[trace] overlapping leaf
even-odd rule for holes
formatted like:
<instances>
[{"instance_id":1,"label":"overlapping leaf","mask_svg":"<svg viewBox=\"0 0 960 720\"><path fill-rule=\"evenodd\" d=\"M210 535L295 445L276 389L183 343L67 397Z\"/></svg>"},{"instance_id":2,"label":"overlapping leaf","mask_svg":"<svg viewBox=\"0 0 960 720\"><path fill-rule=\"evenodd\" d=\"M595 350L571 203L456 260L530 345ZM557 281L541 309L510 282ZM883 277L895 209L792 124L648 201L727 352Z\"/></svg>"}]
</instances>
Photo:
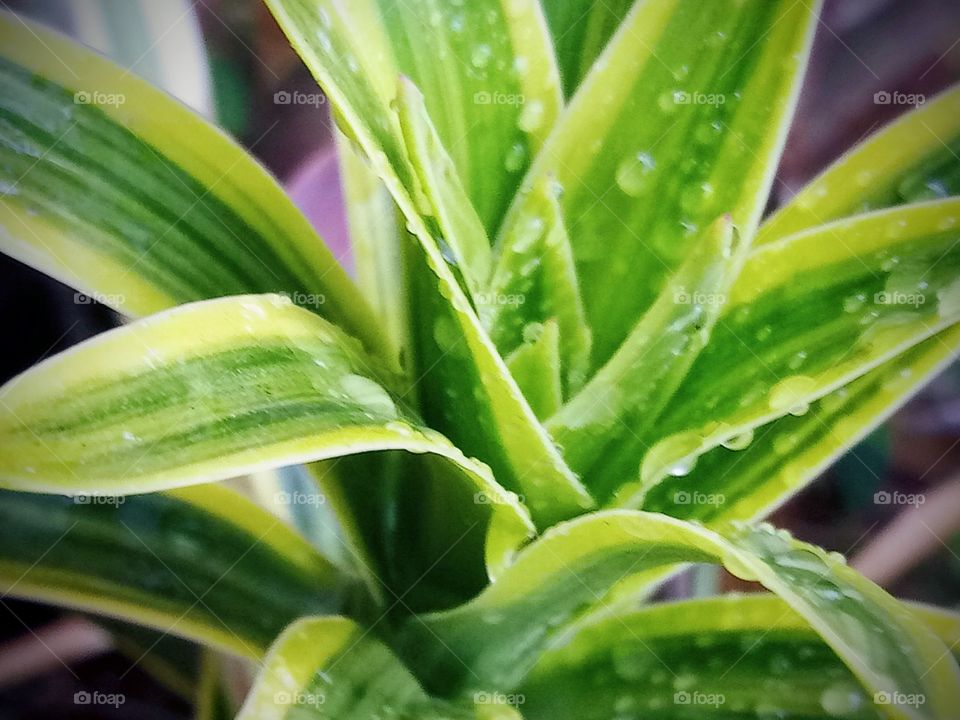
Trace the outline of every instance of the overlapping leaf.
<instances>
[{"instance_id":1,"label":"overlapping leaf","mask_svg":"<svg viewBox=\"0 0 960 720\"><path fill-rule=\"evenodd\" d=\"M658 713L666 716L729 717L764 717L771 715L811 718L821 717L880 718L887 708L877 704L835 654L798 614L776 596L757 594L744 596L734 595L659 605L609 617L582 629L571 641L546 653L517 692L523 699L526 718L605 720L623 713ZM908 606L916 618L929 626L948 647L956 643L957 616L919 606ZM908 702L909 697L879 694L875 699Z\"/></svg>"},{"instance_id":2,"label":"overlapping leaf","mask_svg":"<svg viewBox=\"0 0 960 720\"><path fill-rule=\"evenodd\" d=\"M316 5L278 0L269 3L297 50L330 96L345 132L357 142L393 196L421 247L407 251L404 265L410 284L406 300L418 310L410 319L413 355L411 367L425 420L469 454L484 457L504 486L525 496L538 523L543 524L576 514L591 505L591 500L542 429L479 322L431 228L420 211L423 203L402 134L398 118L389 105L396 92L396 75L386 78L395 69L402 70L423 89L430 118L439 117L433 103L453 103L422 80L416 68L389 63L390 49L371 3ZM367 57L377 58L376 66L358 65L355 71L341 59L354 56L361 40ZM511 4L505 16L513 20L540 9L532 3ZM389 5L400 13L423 11L423 5ZM440 126L438 136L449 143ZM404 31L406 19L395 24ZM470 195L482 218L476 198ZM537 127L546 119L538 115ZM549 82L536 85L548 89ZM542 112L546 106L538 99Z\"/></svg>"},{"instance_id":3,"label":"overlapping leaf","mask_svg":"<svg viewBox=\"0 0 960 720\"><path fill-rule=\"evenodd\" d=\"M409 621L404 639L407 657L429 688L466 691L495 688L505 692L515 690L543 652L564 642L570 624L583 612L600 605L611 588L628 578L637 584L663 566L678 562L718 562L743 579L759 582L779 596L820 635L869 692L924 696L926 703L920 707L894 706L891 713L899 717L928 718L945 717L960 699L960 671L941 641L893 598L846 566L842 559L768 528L728 527L723 534L661 515L628 511L602 511L555 527L521 554L514 565L474 601L456 610Z\"/></svg>"},{"instance_id":4,"label":"overlapping leaf","mask_svg":"<svg viewBox=\"0 0 960 720\"><path fill-rule=\"evenodd\" d=\"M954 227L960 212L959 200L944 200L888 210L844 220L767 245L751 255L732 290L710 340L651 431L632 434L624 430L616 456L603 459L612 476L617 468L626 482L639 470L639 484L622 490L618 502L635 504L645 491L667 476L686 474L699 454L724 442L735 442L752 428L788 414L801 415L816 400L960 320L956 269L960 228Z\"/></svg>"},{"instance_id":5,"label":"overlapping leaf","mask_svg":"<svg viewBox=\"0 0 960 720\"><path fill-rule=\"evenodd\" d=\"M72 498L0 491L0 582L5 596L24 597L114 616L208 644L237 655L258 659L282 628L303 614L361 610L358 580L340 572L281 522L231 490L215 486L203 486L131 497L94 494ZM270 584L270 593L263 593L264 583Z\"/></svg>"},{"instance_id":6,"label":"overlapping leaf","mask_svg":"<svg viewBox=\"0 0 960 720\"><path fill-rule=\"evenodd\" d=\"M794 104L811 37L818 3L748 0L735 4L675 0L636 3L613 39L585 79L531 169L523 186L533 188L537 178L553 175L564 189L561 205L568 225L587 313L594 337L593 368L601 366L616 350L710 223L726 212L744 237L751 239L764 208ZM508 240L513 225L522 220L526 199L522 196L514 203L499 241Z\"/></svg>"},{"instance_id":7,"label":"overlapping leaf","mask_svg":"<svg viewBox=\"0 0 960 720\"><path fill-rule=\"evenodd\" d=\"M756 242L761 245L803 230L854 214L922 200L940 199L960 194L960 88L953 88L905 115L850 151L805 187L785 206L764 223Z\"/></svg>"},{"instance_id":8,"label":"overlapping leaf","mask_svg":"<svg viewBox=\"0 0 960 720\"><path fill-rule=\"evenodd\" d=\"M44 492L140 492L219 480L261 469L373 451L397 450L438 455L452 472L445 479L449 493L463 500L466 528L452 522L440 530L424 526L419 531L448 546L469 528L482 540L489 526L496 530L487 547L492 571L509 561L510 548L523 540L529 528L524 509L495 483L484 465L468 459L441 436L422 427L404 407L400 395L378 384L391 381L363 352L360 345L322 319L277 296L248 296L203 302L177 308L105 334L37 366L4 386L0 411L0 483L7 487ZM498 501L482 505L471 501L477 492Z\"/></svg>"},{"instance_id":9,"label":"overlapping leaf","mask_svg":"<svg viewBox=\"0 0 960 720\"><path fill-rule=\"evenodd\" d=\"M5 14L0 19L3 53L0 68L0 249L132 316L145 315L180 303L226 295L259 292L277 292L337 323L379 352L381 338L367 306L335 259L276 182L239 147L211 125L126 71L53 33Z\"/></svg>"}]
</instances>

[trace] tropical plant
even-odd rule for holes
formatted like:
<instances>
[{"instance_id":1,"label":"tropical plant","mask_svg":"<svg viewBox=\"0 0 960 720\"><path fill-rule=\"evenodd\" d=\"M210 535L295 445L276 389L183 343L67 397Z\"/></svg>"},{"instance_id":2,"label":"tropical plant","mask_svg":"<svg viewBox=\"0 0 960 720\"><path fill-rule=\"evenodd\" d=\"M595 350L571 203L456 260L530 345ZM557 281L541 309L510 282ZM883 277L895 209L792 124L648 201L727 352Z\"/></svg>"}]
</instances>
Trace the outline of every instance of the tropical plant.
<instances>
[{"instance_id":1,"label":"tropical plant","mask_svg":"<svg viewBox=\"0 0 960 720\"><path fill-rule=\"evenodd\" d=\"M960 616L898 601L826 552L758 521L882 421L952 359L960 341L960 160L960 89L949 91L878 132L763 221L817 19L818 3L790 0L469 0L268 0L267 4L327 96L337 120L356 271L355 285L272 178L224 134L125 71L40 27L7 14L0 25L0 242L5 252L112 306L131 322L36 365L0 390L0 577L5 593L76 607L183 636L212 649L200 684L203 715L218 709L217 659L231 654L262 664L240 718L333 718L953 717L960 704ZM771 592L644 604L663 581L690 563L715 563Z\"/></svg>"}]
</instances>

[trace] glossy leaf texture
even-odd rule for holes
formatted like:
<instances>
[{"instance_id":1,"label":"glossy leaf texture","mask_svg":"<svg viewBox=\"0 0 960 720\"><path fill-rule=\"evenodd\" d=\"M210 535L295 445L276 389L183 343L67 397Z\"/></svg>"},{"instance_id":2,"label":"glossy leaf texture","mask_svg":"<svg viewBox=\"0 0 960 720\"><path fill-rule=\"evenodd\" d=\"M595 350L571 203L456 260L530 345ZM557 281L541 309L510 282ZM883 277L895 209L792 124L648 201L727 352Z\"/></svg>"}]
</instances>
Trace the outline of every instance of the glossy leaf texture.
<instances>
[{"instance_id":1,"label":"glossy leaf texture","mask_svg":"<svg viewBox=\"0 0 960 720\"><path fill-rule=\"evenodd\" d=\"M236 720L272 720L322 718L336 718L346 720L365 720L376 717L388 717L400 720L467 720L476 716L469 712L457 710L430 698L396 656L371 633L345 617L305 618L292 625L279 637L266 658L264 667Z\"/></svg>"},{"instance_id":2,"label":"glossy leaf texture","mask_svg":"<svg viewBox=\"0 0 960 720\"><path fill-rule=\"evenodd\" d=\"M389 105L396 92L397 78L389 59L380 28L370 3L322 5L276 0L268 3L294 45L330 97L344 132L355 141L395 199L420 247L403 247L405 272L409 280L404 299L417 314L410 313L412 343L410 373L415 379L424 420L469 454L485 458L504 487L525 496L535 520L541 525L580 513L593 502L552 444L483 329L436 235L436 223L421 213L426 200L420 196L398 118ZM361 57L350 50L363 39L366 58L377 58L376 66L358 65L354 71L344 57ZM419 118L424 124L434 117L431 103L438 100L419 80L418 74L401 64L401 68L423 90L430 118ZM511 3L508 15L515 20L527 12L540 12L536 3ZM394 6L398 12L422 10L423 4ZM461 393L455 406L450 395Z\"/></svg>"},{"instance_id":3,"label":"glossy leaf texture","mask_svg":"<svg viewBox=\"0 0 960 720\"><path fill-rule=\"evenodd\" d=\"M700 454L723 443L735 443L752 429L788 414L802 415L813 402L956 323L960 316L957 294L960 290L956 276L959 200L945 200L897 208L839 221L770 244L751 254L728 297L719 296L723 311L706 346L651 429L636 434L625 431L616 455L604 458L609 474L618 471L626 482L639 471L640 480L620 490L617 502L632 506L665 477L686 475Z\"/></svg>"},{"instance_id":4,"label":"glossy leaf texture","mask_svg":"<svg viewBox=\"0 0 960 720\"><path fill-rule=\"evenodd\" d=\"M485 292L475 298L481 320L502 355L509 356L528 344L544 324L554 321L557 325L562 397L567 397L580 389L586 378L590 360L591 335L586 319L570 242L559 203L558 187L552 179L544 178L532 191L523 209L524 219L514 224L509 239L503 244Z\"/></svg>"},{"instance_id":5,"label":"glossy leaf texture","mask_svg":"<svg viewBox=\"0 0 960 720\"><path fill-rule=\"evenodd\" d=\"M523 189L533 188L540 177L553 176L564 189L561 205L568 227L588 318L593 334L593 369L599 368L617 349L711 222L727 212L744 239L752 238L765 205L794 106L819 4L761 0L749 0L736 4L673 0L670 2L637 2L578 90L528 173ZM514 224L522 221L528 196L521 195L514 203L497 242L501 244L510 238Z\"/></svg>"},{"instance_id":6,"label":"glossy leaf texture","mask_svg":"<svg viewBox=\"0 0 960 720\"><path fill-rule=\"evenodd\" d=\"M366 303L318 236L271 176L224 134L158 90L99 56L38 26L4 15L0 19L3 51L0 64L0 250L51 275L130 316L146 315L181 303L220 296L261 292L277 292L339 324L380 353L381 336Z\"/></svg>"},{"instance_id":7,"label":"glossy leaf texture","mask_svg":"<svg viewBox=\"0 0 960 720\"><path fill-rule=\"evenodd\" d=\"M409 663L429 687L464 693L495 688L507 693L517 688L543 653L565 641L571 624L591 610L602 615L612 611L603 605L612 587L618 586L617 608L634 602L623 588L626 580L634 589L664 566L679 562L719 562L740 578L758 582L779 596L818 633L870 693L899 693L924 696L927 702L920 707L893 707L892 716L920 718L944 717L960 698L960 671L941 640L896 600L846 566L842 559L767 527L730 526L721 533L661 515L630 511L602 511L552 528L518 557L517 562L475 600L457 610L410 620L400 641ZM434 652L423 652L433 644Z\"/></svg>"},{"instance_id":8,"label":"glossy leaf texture","mask_svg":"<svg viewBox=\"0 0 960 720\"><path fill-rule=\"evenodd\" d=\"M341 126L373 157L383 157L408 189L413 189L397 118L390 105L396 94L396 76L404 74L424 93L427 110L489 235L494 233L527 165L552 126L563 100L547 27L539 3L534 0L485 0L456 4L421 0L399 3L388 0L360 0L356 2L269 0L268 5L296 49L330 96L341 117Z\"/></svg>"},{"instance_id":9,"label":"glossy leaf texture","mask_svg":"<svg viewBox=\"0 0 960 720\"><path fill-rule=\"evenodd\" d=\"M380 385L391 378L364 354L359 344L319 317L278 296L246 296L190 304L106 333L35 367L6 384L0 412L0 482L7 487L42 492L90 492L135 493L225 479L264 469L389 449L435 454L450 468L444 478L450 495L463 501L467 525L483 536L492 528L487 559L494 573L531 529L525 510L493 480L486 465L468 459L440 435L426 428L405 408L401 395ZM453 522L441 529L424 527L419 532L432 535L432 543L452 542L466 530ZM496 503L474 503L475 494L498 499Z\"/></svg>"},{"instance_id":10,"label":"glossy leaf texture","mask_svg":"<svg viewBox=\"0 0 960 720\"><path fill-rule=\"evenodd\" d=\"M573 94L622 22L636 0L541 0L551 33L565 93L569 97Z\"/></svg>"},{"instance_id":11,"label":"glossy leaf texture","mask_svg":"<svg viewBox=\"0 0 960 720\"><path fill-rule=\"evenodd\" d=\"M643 506L647 510L711 524L737 520L756 520L770 513L794 494L818 477L836 460L877 427L955 360L960 343L960 328L954 327L926 340L892 360L888 361L849 384L835 390L811 404L808 412L800 416L787 415L771 423L746 432L705 453L686 476L668 476L644 497Z\"/></svg>"},{"instance_id":12,"label":"glossy leaf texture","mask_svg":"<svg viewBox=\"0 0 960 720\"><path fill-rule=\"evenodd\" d=\"M43 601L116 617L210 645L232 654L257 659L285 626L301 615L361 610L363 603L358 579L340 572L283 523L233 491L211 485L137 496L90 494L73 498L0 491L0 581L4 595ZM270 593L264 593L264 583L269 583Z\"/></svg>"},{"instance_id":13,"label":"glossy leaf texture","mask_svg":"<svg viewBox=\"0 0 960 720\"><path fill-rule=\"evenodd\" d=\"M656 605L612 616L581 629L572 639L546 653L516 693L524 698L523 709L527 720L541 718L597 720L650 713L662 717L765 717L773 715L795 718L882 718L885 707L876 703L826 643L788 605L774 595L754 594L725 596ZM913 605L908 609L920 621L929 626L948 647L956 642L957 615ZM889 695L889 701L909 702L909 698Z\"/></svg>"},{"instance_id":14,"label":"glossy leaf texture","mask_svg":"<svg viewBox=\"0 0 960 720\"><path fill-rule=\"evenodd\" d=\"M960 88L954 87L904 115L851 150L806 186L786 205L765 222L757 238L757 244L762 245L811 227L855 214L916 201L941 199L960 194Z\"/></svg>"},{"instance_id":15,"label":"glossy leaf texture","mask_svg":"<svg viewBox=\"0 0 960 720\"><path fill-rule=\"evenodd\" d=\"M587 478L591 490L600 501L608 500L632 473L617 460L627 454L635 462L636 444L655 427L658 417L664 412L693 363L709 341L726 297L743 264L747 248L731 225L729 216L723 216L711 225L702 241L671 278L664 290L611 359L591 380L546 423L550 433L565 450L565 458L577 472Z\"/></svg>"}]
</instances>

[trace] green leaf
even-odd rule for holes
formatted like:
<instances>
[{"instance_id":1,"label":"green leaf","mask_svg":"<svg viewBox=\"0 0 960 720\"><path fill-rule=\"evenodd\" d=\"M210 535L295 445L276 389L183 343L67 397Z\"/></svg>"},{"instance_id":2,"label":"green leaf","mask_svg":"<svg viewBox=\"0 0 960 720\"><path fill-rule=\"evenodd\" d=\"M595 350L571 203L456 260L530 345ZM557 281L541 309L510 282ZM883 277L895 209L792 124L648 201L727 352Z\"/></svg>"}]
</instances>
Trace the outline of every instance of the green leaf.
<instances>
[{"instance_id":1,"label":"green leaf","mask_svg":"<svg viewBox=\"0 0 960 720\"><path fill-rule=\"evenodd\" d=\"M582 84L531 169L523 187L533 187L537 179L552 174L564 189L561 204L568 225L586 309L593 335L593 368L599 368L617 349L697 241L698 231L726 212L745 239L752 238L765 205L797 95L819 4L784 0L748 0L736 4L673 0L636 3L622 27ZM506 237L523 217L526 197L516 199L500 237Z\"/></svg>"},{"instance_id":2,"label":"green leaf","mask_svg":"<svg viewBox=\"0 0 960 720\"><path fill-rule=\"evenodd\" d=\"M938 334L810 405L809 412L799 417L788 415L737 438L726 447L716 448L701 456L687 477L667 477L644 497L644 509L711 524L733 520L753 520L767 515L793 495L818 477L836 460L881 424L928 382L955 360L960 343L960 328L954 327Z\"/></svg>"},{"instance_id":3,"label":"green leaf","mask_svg":"<svg viewBox=\"0 0 960 720\"><path fill-rule=\"evenodd\" d=\"M541 0L552 35L565 94L569 97L573 94L633 5L635 0Z\"/></svg>"},{"instance_id":4,"label":"green leaf","mask_svg":"<svg viewBox=\"0 0 960 720\"><path fill-rule=\"evenodd\" d=\"M649 432L709 339L731 286L743 264L748 245L740 243L727 215L713 223L700 243L673 276L659 297L611 359L547 424L548 431L565 450L565 458L574 470L586 478L592 492L601 502L607 500L636 469L639 438Z\"/></svg>"},{"instance_id":5,"label":"green leaf","mask_svg":"<svg viewBox=\"0 0 960 720\"><path fill-rule=\"evenodd\" d=\"M606 720L625 712L662 712L672 716L723 717L765 717L772 714L788 717L882 718L883 707L876 707L845 665L801 617L777 596L753 593L657 605L605 618L580 630L572 640L547 652L517 692L524 697L523 709L528 718ZM912 614L935 631L957 622L957 616L909 605ZM953 632L938 634L947 646L955 640Z\"/></svg>"},{"instance_id":6,"label":"green leaf","mask_svg":"<svg viewBox=\"0 0 960 720\"><path fill-rule=\"evenodd\" d=\"M758 246L794 233L857 213L880 209L915 201L943 198L960 194L960 87L954 87L883 128L865 142L855 147L810 183L763 225L756 241Z\"/></svg>"},{"instance_id":7,"label":"green leaf","mask_svg":"<svg viewBox=\"0 0 960 720\"><path fill-rule=\"evenodd\" d=\"M268 3L297 50L323 86L341 120L341 127L361 147L399 206L422 250L404 248L405 271L411 282L406 299L416 313L410 313L413 352L412 369L426 422L469 454L485 458L504 486L527 497L534 520L543 525L592 507L592 500L549 440L486 334L419 210L425 200L416 197L417 182L411 169L396 115L391 109L398 69L423 88L429 112L449 149L434 103L456 107L456 91L447 98L430 91L438 86L424 83L418 72L401 62L399 68L392 68L387 40L372 0L346 5L328 2L307 4L301 0L272 0ZM388 30L403 35L424 5L388 5L399 15ZM511 4L509 13L487 13L517 21L538 10L534 3ZM444 35L423 33L421 23L415 50L420 53ZM539 107L546 117L544 98L530 94L528 107ZM438 49L425 59L423 67L437 68ZM541 77L531 62L529 78ZM355 72L346 58L362 63ZM470 4L470 13L482 8L483 3ZM455 393L462 393L456 406L450 402ZM486 114L478 113L478 128ZM472 192L473 206L481 208Z\"/></svg>"},{"instance_id":8,"label":"green leaf","mask_svg":"<svg viewBox=\"0 0 960 720\"><path fill-rule=\"evenodd\" d=\"M514 351L506 360L508 368L538 418L542 419L550 416L559 408L562 401L562 387L560 353L560 336L558 323L553 319L541 325L527 325L529 340Z\"/></svg>"},{"instance_id":9,"label":"green leaf","mask_svg":"<svg viewBox=\"0 0 960 720\"><path fill-rule=\"evenodd\" d=\"M132 497L93 494L74 498L0 491L0 585L5 596L23 597L113 616L207 644L233 654L257 659L284 626L299 616L360 609L357 580L341 573L280 521L227 488L209 485ZM264 593L265 578L269 579L270 593Z\"/></svg>"},{"instance_id":10,"label":"green leaf","mask_svg":"<svg viewBox=\"0 0 960 720\"><path fill-rule=\"evenodd\" d=\"M418 182L418 190L429 206L429 215L435 217L440 233L459 260L458 267L473 298L484 289L491 265L491 247L484 226L459 180L455 165L443 146L427 112L423 95L409 79L401 77L398 83L397 104L405 145L410 154L412 167Z\"/></svg>"},{"instance_id":11,"label":"green leaf","mask_svg":"<svg viewBox=\"0 0 960 720\"><path fill-rule=\"evenodd\" d=\"M234 717L231 707L230 699L223 681L221 664L217 654L209 650L204 650L200 666L196 692L194 700L194 720L229 720Z\"/></svg>"},{"instance_id":12,"label":"green leaf","mask_svg":"<svg viewBox=\"0 0 960 720\"><path fill-rule=\"evenodd\" d=\"M453 710L431 699L393 653L372 634L346 617L305 618L292 625L279 637L266 658L264 666L236 720L271 720L321 718L336 718L340 720L362 720L387 716L401 720L469 719L473 714Z\"/></svg>"},{"instance_id":13,"label":"green leaf","mask_svg":"<svg viewBox=\"0 0 960 720\"><path fill-rule=\"evenodd\" d=\"M482 506L468 501L476 531L492 528L488 560L495 574L531 529L524 509L494 481L485 465L468 459L438 433L422 427L398 396L377 383L390 378L362 352L359 344L322 319L277 296L248 296L195 303L162 313L102 335L33 368L4 386L0 414L0 486L43 492L83 492L136 493L229 478L262 469L374 451L393 450L434 454L457 471L445 477L453 492L467 498L478 492L502 501Z\"/></svg>"},{"instance_id":14,"label":"green leaf","mask_svg":"<svg viewBox=\"0 0 960 720\"><path fill-rule=\"evenodd\" d=\"M642 500L643 494L669 475L683 476L702 453L723 443L735 442L749 431L787 414L802 415L815 401L960 320L959 288L955 271L960 254L956 242L960 229L954 226L960 210L960 200L952 199L891 209L836 222L766 245L751 255L736 283L708 344L651 430L626 437L631 453L621 447L621 469L625 480L640 467L640 481L621 490L617 502L631 507Z\"/></svg>"},{"instance_id":15,"label":"green leaf","mask_svg":"<svg viewBox=\"0 0 960 720\"><path fill-rule=\"evenodd\" d=\"M743 579L758 582L779 596L818 633L861 682L870 695L880 692L925 696L926 703L919 707L890 707L891 714L901 718L944 718L960 701L960 671L941 641L893 598L846 566L841 558L766 527L733 526L720 533L662 515L630 511L603 511L554 527L526 549L506 572L474 601L458 609L409 621L400 642L417 675L431 687L463 691L494 688L507 692L519 688L531 668L545 651L565 641L578 614L603 607L613 586L621 586L617 604L602 613L636 602L634 594L623 590L625 577L633 590L661 568L678 562L718 562Z\"/></svg>"},{"instance_id":16,"label":"green leaf","mask_svg":"<svg viewBox=\"0 0 960 720\"><path fill-rule=\"evenodd\" d=\"M554 318L559 325L563 392L565 397L582 387L589 364L591 337L580 294L572 252L558 200L556 182L547 177L538 182L524 206L522 221L515 223L511 232L502 243L488 291L476 298L480 317L501 354L508 355L519 348L530 325L536 327Z\"/></svg>"},{"instance_id":17,"label":"green leaf","mask_svg":"<svg viewBox=\"0 0 960 720\"><path fill-rule=\"evenodd\" d=\"M131 316L146 315L184 302L242 293L279 292L340 325L379 353L382 340L369 309L337 262L273 178L223 133L137 77L75 44L37 26L0 14L0 97L0 249Z\"/></svg>"},{"instance_id":18,"label":"green leaf","mask_svg":"<svg viewBox=\"0 0 960 720\"><path fill-rule=\"evenodd\" d=\"M398 3L391 0L359 0L352 2L289 0L268 0L268 6L300 55L329 96L340 117L341 125L378 165L388 164L410 194L414 187L397 118L389 104L395 99L397 74L407 75L424 93L427 109L442 141L452 157L468 195L489 234L493 234L527 166L553 124L562 103L559 81L545 21L537 1L480 0L457 5L427 0Z\"/></svg>"}]
</instances>

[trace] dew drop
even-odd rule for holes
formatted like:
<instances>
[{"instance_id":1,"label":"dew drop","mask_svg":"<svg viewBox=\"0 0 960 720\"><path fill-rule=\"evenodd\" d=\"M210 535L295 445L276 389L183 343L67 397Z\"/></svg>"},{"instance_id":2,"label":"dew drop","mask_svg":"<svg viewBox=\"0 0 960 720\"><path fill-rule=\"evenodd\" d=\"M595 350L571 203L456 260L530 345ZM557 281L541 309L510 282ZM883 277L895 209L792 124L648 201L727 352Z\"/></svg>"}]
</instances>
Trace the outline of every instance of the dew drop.
<instances>
[{"instance_id":1,"label":"dew drop","mask_svg":"<svg viewBox=\"0 0 960 720\"><path fill-rule=\"evenodd\" d=\"M471 55L471 62L474 67L479 68L485 68L489 63L492 56L492 48L487 44L483 43L476 46Z\"/></svg>"},{"instance_id":2,"label":"dew drop","mask_svg":"<svg viewBox=\"0 0 960 720\"><path fill-rule=\"evenodd\" d=\"M516 173L522 168L526 157L526 146L522 143L515 143L507 153L504 163L505 169L510 173Z\"/></svg>"},{"instance_id":3,"label":"dew drop","mask_svg":"<svg viewBox=\"0 0 960 720\"><path fill-rule=\"evenodd\" d=\"M740 451L745 449L753 442L754 436L754 429L749 429L749 430L729 438L722 443L722 446L727 449L734 451Z\"/></svg>"},{"instance_id":4,"label":"dew drop","mask_svg":"<svg viewBox=\"0 0 960 720\"><path fill-rule=\"evenodd\" d=\"M655 161L649 153L640 152L635 155L627 158L619 165L616 175L616 181L621 190L626 194L632 197L639 197L643 192L647 184L648 177L656 167Z\"/></svg>"},{"instance_id":5,"label":"dew drop","mask_svg":"<svg viewBox=\"0 0 960 720\"><path fill-rule=\"evenodd\" d=\"M853 714L860 710L864 702L863 694L856 686L849 682L840 682L832 685L825 689L821 695L820 700L821 707L829 716L841 717Z\"/></svg>"},{"instance_id":6,"label":"dew drop","mask_svg":"<svg viewBox=\"0 0 960 720\"><path fill-rule=\"evenodd\" d=\"M525 104L518 119L518 125L521 130L528 133L532 133L540 128L544 122L545 108L541 101L535 100Z\"/></svg>"},{"instance_id":7,"label":"dew drop","mask_svg":"<svg viewBox=\"0 0 960 720\"><path fill-rule=\"evenodd\" d=\"M786 411L794 415L803 415L809 408L809 395L815 390L817 383L813 378L805 376L791 376L780 381L771 389L768 399L770 409L776 411Z\"/></svg>"},{"instance_id":8,"label":"dew drop","mask_svg":"<svg viewBox=\"0 0 960 720\"><path fill-rule=\"evenodd\" d=\"M856 312L862 308L866 301L866 295L863 293L858 293L848 297L844 300L843 307L845 313L852 313Z\"/></svg>"}]
</instances>

